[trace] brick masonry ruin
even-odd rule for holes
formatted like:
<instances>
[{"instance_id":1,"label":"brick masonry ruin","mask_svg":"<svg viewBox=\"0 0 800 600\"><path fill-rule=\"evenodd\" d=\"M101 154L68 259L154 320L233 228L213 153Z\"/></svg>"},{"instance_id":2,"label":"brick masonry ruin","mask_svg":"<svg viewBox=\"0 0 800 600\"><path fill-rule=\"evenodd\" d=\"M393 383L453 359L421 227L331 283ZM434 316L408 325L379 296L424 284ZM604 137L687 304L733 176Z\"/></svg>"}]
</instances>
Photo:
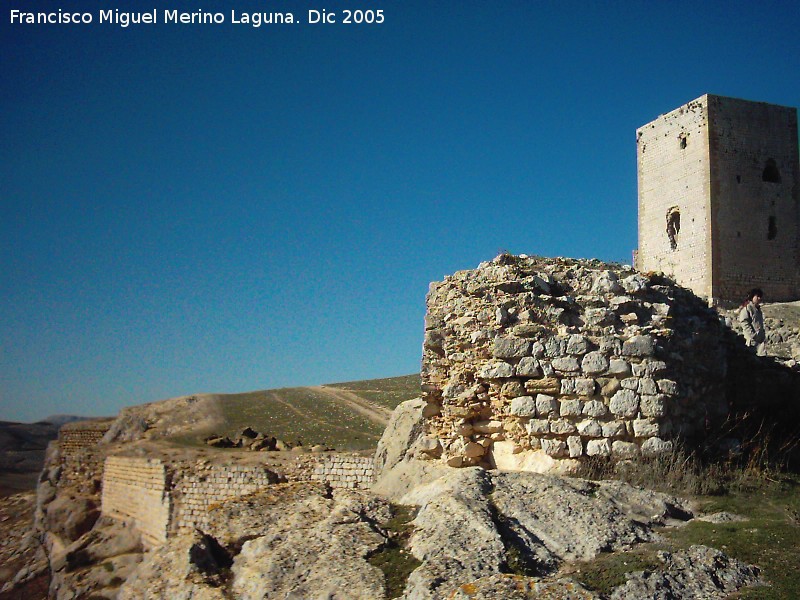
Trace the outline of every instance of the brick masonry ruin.
<instances>
[{"instance_id":1,"label":"brick masonry ruin","mask_svg":"<svg viewBox=\"0 0 800 600\"><path fill-rule=\"evenodd\" d=\"M597 455L628 459L671 450L674 440L703 435L706 427L725 418L727 411L724 392L725 358L719 316L694 294L661 276L639 274L629 267L590 261L501 256L470 271L462 271L431 285L428 293L422 371L427 433L439 443L427 445L426 451L455 467L473 465L542 471L560 467L575 468L585 457Z\"/></svg>"},{"instance_id":2,"label":"brick masonry ruin","mask_svg":"<svg viewBox=\"0 0 800 600\"><path fill-rule=\"evenodd\" d=\"M261 464L234 464L236 451L212 450L213 459L188 460L158 456L141 455L141 451L114 444L103 443L102 438L112 423L111 419L73 423L63 428L59 441L59 452L62 475L61 485L77 484L84 491L97 493L100 497L102 514L135 523L147 548L158 546L174 535L185 533L207 525L208 507L226 500L251 494L282 481L322 481L334 488L366 488L372 484L373 458L344 453L280 453L280 460L270 453L261 453ZM88 482L95 482L87 489Z\"/></svg>"},{"instance_id":3,"label":"brick masonry ruin","mask_svg":"<svg viewBox=\"0 0 800 600\"><path fill-rule=\"evenodd\" d=\"M637 130L637 151L639 202L639 235L636 265L640 271L664 271L680 283L713 303L741 302L750 288L763 287L769 301L788 301L800 299L800 164L798 157L797 111L793 108L711 95L705 95L655 119Z\"/></svg>"}]
</instances>

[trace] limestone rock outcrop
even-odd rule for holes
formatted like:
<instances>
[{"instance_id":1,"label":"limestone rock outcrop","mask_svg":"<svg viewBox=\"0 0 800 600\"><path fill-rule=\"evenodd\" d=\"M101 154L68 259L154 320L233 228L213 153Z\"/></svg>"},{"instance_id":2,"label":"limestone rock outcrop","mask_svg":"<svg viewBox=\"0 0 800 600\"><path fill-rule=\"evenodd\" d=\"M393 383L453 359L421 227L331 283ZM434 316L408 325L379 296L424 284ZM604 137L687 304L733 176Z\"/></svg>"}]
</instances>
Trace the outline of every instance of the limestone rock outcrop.
<instances>
[{"instance_id":1,"label":"limestone rock outcrop","mask_svg":"<svg viewBox=\"0 0 800 600\"><path fill-rule=\"evenodd\" d=\"M535 592L552 598L597 598L574 581L557 578L558 567L566 561L591 559L598 554L657 539L653 526L691 517L687 507L675 498L614 482L593 482L542 474L492 472L477 468L447 470L446 474L405 494L401 502L418 507L407 550L420 562L408 579L401 597L407 600L484 597L533 598ZM286 598L378 599L387 597L383 573L369 560L391 544L387 523L393 511L388 502L366 491L333 490L322 484L305 482L278 485L255 494L227 501L213 508L206 531L177 536L150 552L135 573L123 585L118 596L121 600L148 598L200 598L204 600ZM695 598L689 594L701 589L709 598L754 583L757 571L714 551L694 550L664 556L664 572L635 574L614 592L619 600L635 597L639 591L663 584L677 591L673 598Z\"/></svg>"},{"instance_id":2,"label":"limestone rock outcrop","mask_svg":"<svg viewBox=\"0 0 800 600\"><path fill-rule=\"evenodd\" d=\"M226 588L235 598L247 599L285 597L309 598L384 598L384 585L382 572L367 562L367 557L381 547L387 539L376 525L389 519L389 504L371 495L351 490L332 492L326 485L314 483L278 484L272 489L224 503L212 510L206 534L230 554L232 565L225 581ZM190 549L200 541L198 535L181 535L150 553L140 569L120 590L119 600L150 597L191 598L226 598L216 583L208 583L206 576L190 558Z\"/></svg>"}]
</instances>

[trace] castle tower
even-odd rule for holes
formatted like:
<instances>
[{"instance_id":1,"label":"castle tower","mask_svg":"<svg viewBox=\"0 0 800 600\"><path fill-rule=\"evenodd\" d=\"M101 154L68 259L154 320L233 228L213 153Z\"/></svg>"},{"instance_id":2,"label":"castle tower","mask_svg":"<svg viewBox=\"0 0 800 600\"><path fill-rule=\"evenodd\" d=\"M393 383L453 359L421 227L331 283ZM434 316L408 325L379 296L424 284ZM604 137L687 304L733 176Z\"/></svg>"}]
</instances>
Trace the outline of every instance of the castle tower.
<instances>
[{"instance_id":1,"label":"castle tower","mask_svg":"<svg viewBox=\"0 0 800 600\"><path fill-rule=\"evenodd\" d=\"M674 277L677 282L713 302L741 302L752 287L763 287L767 301L800 300L800 162L798 156L797 110L793 108L711 95L705 95L637 129L638 201L639 225L636 267L643 271L662 271Z\"/></svg>"}]
</instances>

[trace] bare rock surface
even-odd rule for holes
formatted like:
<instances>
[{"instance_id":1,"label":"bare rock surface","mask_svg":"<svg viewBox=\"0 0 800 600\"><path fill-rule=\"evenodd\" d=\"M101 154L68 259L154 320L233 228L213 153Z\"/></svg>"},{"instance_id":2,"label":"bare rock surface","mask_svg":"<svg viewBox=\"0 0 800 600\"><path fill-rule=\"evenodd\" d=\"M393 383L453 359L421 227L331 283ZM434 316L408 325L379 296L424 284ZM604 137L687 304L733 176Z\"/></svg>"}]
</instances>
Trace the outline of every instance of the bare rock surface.
<instances>
[{"instance_id":1,"label":"bare rock surface","mask_svg":"<svg viewBox=\"0 0 800 600\"><path fill-rule=\"evenodd\" d=\"M696 545L677 553L662 552L659 557L665 564L664 571L638 572L631 575L625 584L616 588L610 596L610 600L640 600L644 598L656 600L664 600L698 598L709 600L723 599L745 586L758 584L758 569L730 558L720 551L709 547Z\"/></svg>"},{"instance_id":2,"label":"bare rock surface","mask_svg":"<svg viewBox=\"0 0 800 600\"><path fill-rule=\"evenodd\" d=\"M501 572L505 559L505 550L502 537L497 529L489 496L493 487L489 473L478 468L450 472L444 477L414 491L404 498L404 503L422 505L414 522L415 532L411 539L410 549L413 555L424 563L409 576L404 599L443 598L459 583L470 581Z\"/></svg>"},{"instance_id":3,"label":"bare rock surface","mask_svg":"<svg viewBox=\"0 0 800 600\"><path fill-rule=\"evenodd\" d=\"M387 542L377 523L389 519L388 504L372 495L351 490L331 492L325 485L313 483L278 484L269 490L221 504L212 510L209 531L202 534L214 541L230 559L230 571L215 578L200 567L201 561L193 560L191 551L201 540L200 535L177 537L151 553L140 569L121 589L119 598L132 600L147 597L207 599L234 597L242 599L281 598L327 599L384 598L383 574L367 562L367 557Z\"/></svg>"},{"instance_id":4,"label":"bare rock surface","mask_svg":"<svg viewBox=\"0 0 800 600\"><path fill-rule=\"evenodd\" d=\"M223 422L219 400L220 396L216 394L197 394L189 396L184 396L156 402L123 408L102 441L107 443L116 442L128 442L144 439L161 439L187 432L210 430Z\"/></svg>"},{"instance_id":5,"label":"bare rock surface","mask_svg":"<svg viewBox=\"0 0 800 600\"><path fill-rule=\"evenodd\" d=\"M503 574L496 574L460 586L448 597L453 600L599 600L599 597L576 582L569 579L547 580L517 575Z\"/></svg>"},{"instance_id":6,"label":"bare rock surface","mask_svg":"<svg viewBox=\"0 0 800 600\"><path fill-rule=\"evenodd\" d=\"M91 530L64 548L54 545L50 548L50 566L52 575L50 588L52 597L58 600L69 600L91 596L97 598L115 598L118 585L131 575L141 561L143 552L138 531L130 524L110 518L100 518Z\"/></svg>"},{"instance_id":7,"label":"bare rock surface","mask_svg":"<svg viewBox=\"0 0 800 600\"><path fill-rule=\"evenodd\" d=\"M747 517L724 511L702 515L697 517L697 520L716 524L748 521Z\"/></svg>"},{"instance_id":8,"label":"bare rock surface","mask_svg":"<svg viewBox=\"0 0 800 600\"><path fill-rule=\"evenodd\" d=\"M210 506L206 530L171 537L165 545L143 553L135 527L102 516L91 530L70 543L55 543L49 548L53 573L50 596L60 600L86 597L131 600L158 598L203 600L284 598L301 599L386 599L385 575L369 560L393 544L387 525L393 513L388 501L369 490L334 490L320 482L279 483L260 492ZM397 473L406 478L415 472L427 473L428 480L418 479L416 487L408 479L394 490L411 490L393 499L418 508L406 550L421 562L410 574L401 597L407 600L458 598L507 598L596 599L601 596L557 575L559 567L572 560L590 560L602 552L627 549L639 543L659 539L652 527L691 517L688 507L674 497L632 487L616 481L598 482L533 473L488 471L481 468L445 469L429 461L403 460L385 476ZM626 583L613 591L613 600L640 598L717 598L757 581L757 570L712 549L695 547L687 551L661 554L663 570L630 574Z\"/></svg>"},{"instance_id":9,"label":"bare rock surface","mask_svg":"<svg viewBox=\"0 0 800 600\"><path fill-rule=\"evenodd\" d=\"M406 458L415 442L424 432L424 423L423 412L426 402L418 398L403 402L394 410L387 426L380 440L376 451L374 469L375 477L379 478L382 473L391 469Z\"/></svg>"},{"instance_id":10,"label":"bare rock surface","mask_svg":"<svg viewBox=\"0 0 800 600\"><path fill-rule=\"evenodd\" d=\"M521 558L526 572L545 575L554 572L561 561L590 560L603 551L626 549L637 543L657 539L651 527L674 518L689 518L690 510L673 497L632 487L618 482L594 482L541 474L491 472L476 467L451 472L436 481L419 487L402 498L403 503L420 505L420 511L414 522L415 532L411 539L411 551L424 564L411 574L404 598L445 598L455 585L507 571L511 553Z\"/></svg>"}]
</instances>

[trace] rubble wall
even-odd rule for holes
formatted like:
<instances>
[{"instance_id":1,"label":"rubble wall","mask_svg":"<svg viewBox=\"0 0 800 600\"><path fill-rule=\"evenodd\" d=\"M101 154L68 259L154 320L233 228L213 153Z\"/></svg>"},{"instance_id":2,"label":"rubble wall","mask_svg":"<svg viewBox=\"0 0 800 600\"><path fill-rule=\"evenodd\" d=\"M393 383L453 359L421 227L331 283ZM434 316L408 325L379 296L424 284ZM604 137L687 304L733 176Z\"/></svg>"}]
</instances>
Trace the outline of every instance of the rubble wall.
<instances>
[{"instance_id":1,"label":"rubble wall","mask_svg":"<svg viewBox=\"0 0 800 600\"><path fill-rule=\"evenodd\" d=\"M164 463L158 459L135 457L110 456L105 461L102 496L102 513L107 516L134 521L141 533L145 547L158 546L166 541L170 521L171 501L167 488L168 477Z\"/></svg>"},{"instance_id":2,"label":"rubble wall","mask_svg":"<svg viewBox=\"0 0 800 600\"><path fill-rule=\"evenodd\" d=\"M432 284L428 295L421 375L428 437L422 451L453 466L482 465L545 471L598 455L627 460L671 450L675 439L701 437L727 414L724 392L725 356L718 314L690 291L660 276L641 274L629 267L592 261L501 256L470 271L463 271Z\"/></svg>"}]
</instances>

